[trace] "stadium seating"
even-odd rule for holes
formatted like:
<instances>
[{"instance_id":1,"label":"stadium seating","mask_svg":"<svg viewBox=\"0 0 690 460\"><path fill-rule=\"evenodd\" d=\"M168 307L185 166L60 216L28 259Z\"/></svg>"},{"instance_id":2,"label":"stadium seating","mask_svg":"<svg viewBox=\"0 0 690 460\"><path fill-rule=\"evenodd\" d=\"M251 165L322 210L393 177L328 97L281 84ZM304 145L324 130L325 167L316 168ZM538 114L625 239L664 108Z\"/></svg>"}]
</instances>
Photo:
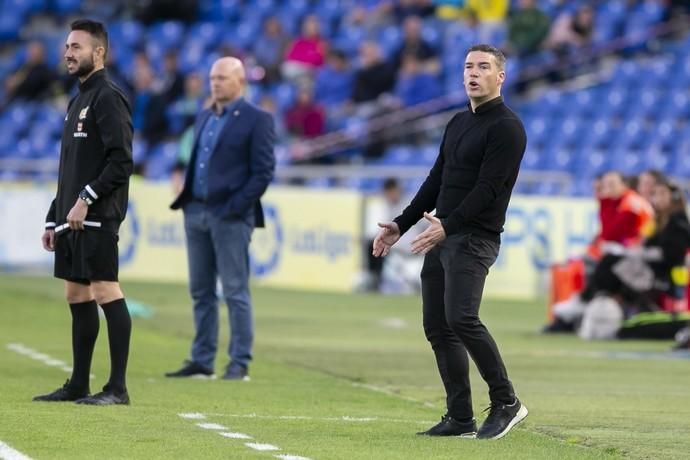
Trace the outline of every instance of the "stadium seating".
<instances>
[{"instance_id":1,"label":"stadium seating","mask_svg":"<svg viewBox=\"0 0 690 460\"><path fill-rule=\"evenodd\" d=\"M643 168L656 168L678 175L690 175L690 167L682 156L690 145L690 129L685 122L690 116L690 98L685 90L690 84L690 39L666 43L651 59L626 53L611 71L609 78L573 89L552 88L531 99L512 98L510 104L522 117L528 136L528 146L523 165L523 170L565 172L574 175L572 194L590 194L590 178L608 168L616 168L626 173L634 173ZM117 18L108 22L114 60L126 76L131 76L131 60L142 47L158 71L167 50L179 50L180 69L184 74L195 71L205 74L217 56L218 45L224 43L247 53L262 31L263 20L270 15L276 15L289 35L298 35L301 21L308 14L316 15L331 46L355 58L362 40L375 39L389 58L401 44L402 34L399 25L385 24L371 29L342 20L355 2L340 0L258 0L250 2L239 0L202 0L197 21L189 24L167 21L146 25L131 19ZM39 158L57 158L62 123L61 112L48 104L28 104L18 100L0 113L0 157ZM24 61L25 47L18 40L22 28L34 15L49 14L62 18L79 11L83 2L77 0L2 0L3 13L0 17L0 44L17 43L0 62L0 81L4 79ZM658 24L665 12L660 1L628 2L624 0L597 2L595 45L602 46L617 38L643 33ZM479 32L460 22L442 21L433 17L424 20L422 35L438 52L443 67L439 78L446 93L460 92L464 54L459 52L477 41ZM437 154L437 139L429 145L391 145L376 163L391 166L431 166ZM146 177L164 179L174 161L174 138L157 146L138 143L135 149L137 162L145 162ZM295 102L296 86L289 82L281 82L268 87L252 86L250 99L258 102L263 95L273 96L280 116ZM547 65L554 57L544 52L523 60L509 60L508 74L514 78L522 68ZM538 4L553 18L584 3L542 0ZM329 116L329 129L360 129L363 120ZM347 94L332 94L322 91L317 77L316 98L330 108L346 98ZM55 64L61 59L59 47L53 46L59 35L47 34L44 38L49 44L50 62ZM537 193L558 193L560 189L552 184L540 184L521 191ZM350 184L368 192L381 184L368 180L353 180ZM504 43L506 31L500 28L492 33L491 42ZM12 171L4 170L3 177L12 177ZM176 124L173 130L176 135L182 129Z\"/></svg>"}]
</instances>

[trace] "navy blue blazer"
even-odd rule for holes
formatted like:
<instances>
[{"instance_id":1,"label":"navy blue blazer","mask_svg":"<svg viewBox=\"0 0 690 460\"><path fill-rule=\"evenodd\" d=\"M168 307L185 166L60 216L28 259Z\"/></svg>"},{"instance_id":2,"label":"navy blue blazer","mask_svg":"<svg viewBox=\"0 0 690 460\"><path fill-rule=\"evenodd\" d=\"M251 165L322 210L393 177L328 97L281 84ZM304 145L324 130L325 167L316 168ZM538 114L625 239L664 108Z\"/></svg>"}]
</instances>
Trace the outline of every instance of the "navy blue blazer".
<instances>
[{"instance_id":1,"label":"navy blue blazer","mask_svg":"<svg viewBox=\"0 0 690 460\"><path fill-rule=\"evenodd\" d=\"M255 226L264 227L264 217L260 199L273 178L275 166L274 146L275 140L274 122L270 114L242 99L230 115L227 123L222 129L216 146L209 161L208 194L207 205L215 215L225 218L242 218L254 207L255 219ZM192 184L200 134L206 121L213 113L211 109L204 109L197 118L194 129L195 134L192 153L186 172L183 190L171 205L171 209L179 209L192 200Z\"/></svg>"}]
</instances>

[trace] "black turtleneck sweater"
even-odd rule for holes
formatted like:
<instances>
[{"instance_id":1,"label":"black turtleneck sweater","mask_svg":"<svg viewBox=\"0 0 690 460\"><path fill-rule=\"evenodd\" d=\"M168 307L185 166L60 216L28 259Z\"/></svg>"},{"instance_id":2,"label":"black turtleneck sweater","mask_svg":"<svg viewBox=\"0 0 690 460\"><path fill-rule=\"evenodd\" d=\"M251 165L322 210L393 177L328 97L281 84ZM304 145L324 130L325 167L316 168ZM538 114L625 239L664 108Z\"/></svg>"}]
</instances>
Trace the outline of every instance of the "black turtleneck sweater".
<instances>
[{"instance_id":1,"label":"black turtleneck sweater","mask_svg":"<svg viewBox=\"0 0 690 460\"><path fill-rule=\"evenodd\" d=\"M46 218L46 228L53 228L66 222L67 215L76 201L81 190L86 189L93 203L89 207L86 220L99 223L101 229L116 233L127 212L129 178L133 171L132 150L133 129L130 104L123 92L108 79L105 69L91 75L88 79L79 85L79 92L70 102L64 121L61 146L57 193Z\"/></svg>"},{"instance_id":2,"label":"black turtleneck sweater","mask_svg":"<svg viewBox=\"0 0 690 460\"><path fill-rule=\"evenodd\" d=\"M473 234L499 242L511 193L517 178L520 164L526 145L526 134L520 119L504 103L501 96L477 106L474 111L470 110L457 113L447 125L441 145L439 155L428 176L408 207L394 220L398 225L402 234L423 217L423 213L436 209L436 216L440 218L447 236L458 234Z\"/></svg>"}]
</instances>

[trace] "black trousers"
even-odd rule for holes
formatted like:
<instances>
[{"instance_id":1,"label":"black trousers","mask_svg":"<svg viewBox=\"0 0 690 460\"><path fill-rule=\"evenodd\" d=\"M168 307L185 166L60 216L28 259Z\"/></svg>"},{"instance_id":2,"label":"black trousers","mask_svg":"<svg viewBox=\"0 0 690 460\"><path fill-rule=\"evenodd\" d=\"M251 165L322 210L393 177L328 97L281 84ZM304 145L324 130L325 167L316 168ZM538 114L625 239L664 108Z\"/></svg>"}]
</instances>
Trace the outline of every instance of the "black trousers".
<instances>
[{"instance_id":1,"label":"black trousers","mask_svg":"<svg viewBox=\"0 0 690 460\"><path fill-rule=\"evenodd\" d=\"M489 395L492 403L512 403L515 397L513 388L495 342L479 318L479 309L486 277L490 267L498 256L499 245L493 241L471 235L453 235L432 249L425 257L421 275L422 282L423 320L425 334L433 349L442 381L446 390L448 415L460 421L470 420L473 416L469 370L468 352L489 387Z\"/></svg>"}]
</instances>

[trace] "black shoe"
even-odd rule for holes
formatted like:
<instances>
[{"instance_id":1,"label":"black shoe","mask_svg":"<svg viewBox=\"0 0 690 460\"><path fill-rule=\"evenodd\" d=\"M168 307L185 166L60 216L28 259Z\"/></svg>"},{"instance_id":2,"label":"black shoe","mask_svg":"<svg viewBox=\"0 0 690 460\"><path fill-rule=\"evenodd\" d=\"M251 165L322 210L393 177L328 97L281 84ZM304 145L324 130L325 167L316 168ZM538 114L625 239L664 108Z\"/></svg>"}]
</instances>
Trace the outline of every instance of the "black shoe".
<instances>
[{"instance_id":1,"label":"black shoe","mask_svg":"<svg viewBox=\"0 0 690 460\"><path fill-rule=\"evenodd\" d=\"M477 433L477 439L499 439L506 435L515 425L523 420L528 414L527 408L516 398L515 402L510 405L499 403L494 403L488 408L489 414Z\"/></svg>"},{"instance_id":2,"label":"black shoe","mask_svg":"<svg viewBox=\"0 0 690 460\"><path fill-rule=\"evenodd\" d=\"M93 405L97 405L101 406L106 405L130 405L130 400L126 390L122 392L112 390L106 385L102 391L94 395L83 398L76 401L77 404Z\"/></svg>"},{"instance_id":3,"label":"black shoe","mask_svg":"<svg viewBox=\"0 0 690 460\"><path fill-rule=\"evenodd\" d=\"M176 371L172 372L165 373L165 377L187 377L208 378L212 378L214 375L213 370L207 368L195 362L187 360L184 363L183 367Z\"/></svg>"},{"instance_id":4,"label":"black shoe","mask_svg":"<svg viewBox=\"0 0 690 460\"><path fill-rule=\"evenodd\" d=\"M428 430L423 432L418 432L417 435L424 436L453 436L470 438L474 438L477 433L477 427L476 422L473 418L470 422L460 422L447 415L444 415L439 423L432 427Z\"/></svg>"},{"instance_id":5,"label":"black shoe","mask_svg":"<svg viewBox=\"0 0 690 460\"><path fill-rule=\"evenodd\" d=\"M35 396L32 401L53 402L75 401L87 397L89 394L89 389L80 390L70 385L70 381L69 378L62 387L48 394Z\"/></svg>"},{"instance_id":6,"label":"black shoe","mask_svg":"<svg viewBox=\"0 0 690 460\"><path fill-rule=\"evenodd\" d=\"M250 379L247 368L238 364L229 363L223 376L223 380L232 380L249 381Z\"/></svg>"},{"instance_id":7,"label":"black shoe","mask_svg":"<svg viewBox=\"0 0 690 460\"><path fill-rule=\"evenodd\" d=\"M563 333L575 333L575 327L573 323L569 323L562 320L556 317L552 323L548 324L543 327L541 332L544 334Z\"/></svg>"}]
</instances>

